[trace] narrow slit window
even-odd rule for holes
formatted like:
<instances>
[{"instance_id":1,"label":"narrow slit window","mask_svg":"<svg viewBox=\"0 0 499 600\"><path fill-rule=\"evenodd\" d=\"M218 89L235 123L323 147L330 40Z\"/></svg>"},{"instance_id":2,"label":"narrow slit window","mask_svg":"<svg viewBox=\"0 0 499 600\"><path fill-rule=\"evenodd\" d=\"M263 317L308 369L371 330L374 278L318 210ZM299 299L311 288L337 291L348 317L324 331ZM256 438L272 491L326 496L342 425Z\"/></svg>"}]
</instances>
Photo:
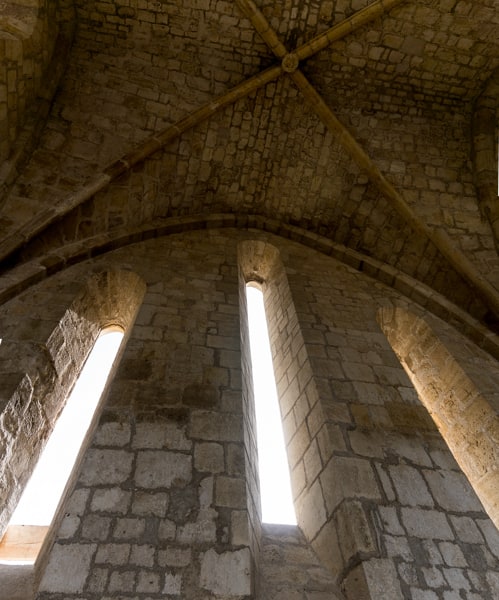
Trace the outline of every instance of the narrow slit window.
<instances>
[{"instance_id":1,"label":"narrow slit window","mask_svg":"<svg viewBox=\"0 0 499 600\"><path fill-rule=\"evenodd\" d=\"M262 290L254 283L249 283L246 287L248 310L248 319L255 404L260 486L263 522L268 523L297 525L296 517L292 497L288 464L274 374Z\"/></svg>"},{"instance_id":2,"label":"narrow slit window","mask_svg":"<svg viewBox=\"0 0 499 600\"><path fill-rule=\"evenodd\" d=\"M58 506L93 418L123 337L123 332L114 328L110 328L103 331L97 340L86 361L62 411L10 521L5 534L0 543L0 562L7 563L27 564L35 561Z\"/></svg>"}]
</instances>

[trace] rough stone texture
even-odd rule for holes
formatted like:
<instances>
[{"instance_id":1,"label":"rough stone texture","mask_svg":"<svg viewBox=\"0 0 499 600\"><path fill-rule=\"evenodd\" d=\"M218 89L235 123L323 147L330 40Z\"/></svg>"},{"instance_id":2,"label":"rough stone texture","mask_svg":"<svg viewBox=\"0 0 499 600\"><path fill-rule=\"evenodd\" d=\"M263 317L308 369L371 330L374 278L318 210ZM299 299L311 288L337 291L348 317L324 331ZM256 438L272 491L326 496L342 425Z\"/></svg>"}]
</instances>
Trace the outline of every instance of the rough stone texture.
<instances>
[{"instance_id":1,"label":"rough stone texture","mask_svg":"<svg viewBox=\"0 0 499 600\"><path fill-rule=\"evenodd\" d=\"M95 432L53 533L56 541L43 566L39 600L59 600L59 595L76 600L82 594L144 599L165 595L208 598L251 597L272 593L314 599L333 593L340 599L342 582L346 598L377 598L381 580L390 592L410 599L420 593L466 592L492 599L499 551L496 532L442 441L377 323L379 309L388 301L410 306L401 295L328 257L268 236L258 243L243 241L238 231L213 230L139 243L131 249L114 251L94 263L99 272L110 272L123 263L148 285ZM247 273L250 265L269 280L266 296L288 446L299 522L306 538L272 532L272 544L281 549L268 562L269 538L260 538L254 443L250 434L249 375L232 356L240 354L239 271ZM37 295L50 299L65 287L90 302L79 290L89 267L83 263L35 287L38 295L25 294L5 307L5 317L29 304L25 319L35 319L44 312ZM436 336L455 340L455 359L462 364L493 361L469 342L458 344L459 334L436 318L431 319ZM185 387L217 381L216 404L202 394L196 402L184 394ZM59 568L58 551L69 565L78 564L78 575L66 584ZM286 575L289 560L296 564L292 580ZM324 276L332 268L334 278Z\"/></svg>"},{"instance_id":2,"label":"rough stone texture","mask_svg":"<svg viewBox=\"0 0 499 600\"><path fill-rule=\"evenodd\" d=\"M497 179L498 41L499 9L495 0L398 0L275 1L22 0L0 3L0 524L2 531L100 328L113 324L126 330L125 348L37 566L21 576L39 591L23 592L14 567L0 572L0 593L21 600L122 600L281 598L296 600L404 598L410 600L494 600L499 594L499 545L497 505L499 264ZM244 286L253 279L263 287L300 532L262 531Z\"/></svg>"},{"instance_id":3,"label":"rough stone texture","mask_svg":"<svg viewBox=\"0 0 499 600\"><path fill-rule=\"evenodd\" d=\"M327 600L342 600L343 596L332 575L324 566L307 543L303 535L296 526L268 525L263 525L262 550L260 568L259 598L263 600Z\"/></svg>"}]
</instances>

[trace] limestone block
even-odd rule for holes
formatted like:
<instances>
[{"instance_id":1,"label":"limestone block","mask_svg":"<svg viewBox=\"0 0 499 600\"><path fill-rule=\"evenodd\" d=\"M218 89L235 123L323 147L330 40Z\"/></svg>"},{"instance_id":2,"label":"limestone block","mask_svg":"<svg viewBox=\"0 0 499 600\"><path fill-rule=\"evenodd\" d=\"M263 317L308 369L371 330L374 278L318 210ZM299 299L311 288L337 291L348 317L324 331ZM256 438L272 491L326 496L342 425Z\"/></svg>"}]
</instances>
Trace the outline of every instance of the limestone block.
<instances>
[{"instance_id":1,"label":"limestone block","mask_svg":"<svg viewBox=\"0 0 499 600\"><path fill-rule=\"evenodd\" d=\"M386 506L380 506L378 509L383 527L384 530L393 535L398 535L396 536L404 535L404 530L401 525L396 511L394 507Z\"/></svg>"},{"instance_id":2,"label":"limestone block","mask_svg":"<svg viewBox=\"0 0 499 600\"><path fill-rule=\"evenodd\" d=\"M431 540L423 540L422 545L423 548L427 557L428 562L433 565L443 565L443 559L437 547L436 543Z\"/></svg>"},{"instance_id":3,"label":"limestone block","mask_svg":"<svg viewBox=\"0 0 499 600\"><path fill-rule=\"evenodd\" d=\"M60 526L58 534L60 537L68 539L74 535L78 529L81 522L81 517L85 511L87 501L90 494L90 490L86 488L80 488L73 491L65 506L64 517Z\"/></svg>"},{"instance_id":4,"label":"limestone block","mask_svg":"<svg viewBox=\"0 0 499 600\"><path fill-rule=\"evenodd\" d=\"M163 567L186 567L191 563L192 557L192 550L189 548L181 548L172 546L158 552L158 564Z\"/></svg>"},{"instance_id":5,"label":"limestone block","mask_svg":"<svg viewBox=\"0 0 499 600\"><path fill-rule=\"evenodd\" d=\"M87 451L80 477L80 481L85 485L109 485L122 483L130 477L133 457L132 454L123 450L105 449L96 449L92 448Z\"/></svg>"},{"instance_id":6,"label":"limestone block","mask_svg":"<svg viewBox=\"0 0 499 600\"><path fill-rule=\"evenodd\" d=\"M95 512L110 512L122 514L127 513L131 498L131 493L123 490L117 487L105 489L99 489L94 492L91 503L91 510Z\"/></svg>"},{"instance_id":7,"label":"limestone block","mask_svg":"<svg viewBox=\"0 0 499 600\"><path fill-rule=\"evenodd\" d=\"M205 543L211 543L215 542L217 537L216 532L216 520L218 513L213 509L203 509L199 511L197 519L195 522L190 522L178 527L176 538L178 542L182 544Z\"/></svg>"},{"instance_id":8,"label":"limestone block","mask_svg":"<svg viewBox=\"0 0 499 600\"><path fill-rule=\"evenodd\" d=\"M425 470L424 475L430 487L431 493L439 505L445 510L459 512L479 512L483 510L482 506L471 486L462 473L453 471L436 470L436 471Z\"/></svg>"},{"instance_id":9,"label":"limestone block","mask_svg":"<svg viewBox=\"0 0 499 600\"><path fill-rule=\"evenodd\" d=\"M414 468L407 465L395 465L388 468L397 493L399 501L402 505L419 506L433 507L434 503L433 499L429 492L425 482L419 471Z\"/></svg>"},{"instance_id":10,"label":"limestone block","mask_svg":"<svg viewBox=\"0 0 499 600\"><path fill-rule=\"evenodd\" d=\"M243 479L235 478L231 478L223 476L218 476L216 479L215 496L215 503L219 506L223 506L231 508L237 508L241 509L246 507L246 486Z\"/></svg>"},{"instance_id":11,"label":"limestone block","mask_svg":"<svg viewBox=\"0 0 499 600\"><path fill-rule=\"evenodd\" d=\"M239 415L222 414L215 412L198 410L192 412L191 420L190 437L211 441L234 441L239 442L243 439L241 419Z\"/></svg>"},{"instance_id":12,"label":"limestone block","mask_svg":"<svg viewBox=\"0 0 499 600\"><path fill-rule=\"evenodd\" d=\"M130 544L100 544L94 561L98 564L123 565L127 564L130 553Z\"/></svg>"},{"instance_id":13,"label":"limestone block","mask_svg":"<svg viewBox=\"0 0 499 600\"><path fill-rule=\"evenodd\" d=\"M169 498L167 493L159 492L149 492L137 490L133 493L132 509L132 513L136 515L152 515L160 517L164 517L169 503Z\"/></svg>"},{"instance_id":14,"label":"limestone block","mask_svg":"<svg viewBox=\"0 0 499 600\"><path fill-rule=\"evenodd\" d=\"M206 471L214 473L221 472L224 470L224 455L223 446L219 444L206 442L207 443L199 443L195 445L194 452L194 468L200 471Z\"/></svg>"},{"instance_id":15,"label":"limestone block","mask_svg":"<svg viewBox=\"0 0 499 600\"><path fill-rule=\"evenodd\" d=\"M370 431L366 432L356 430L349 432L348 437L349 438L351 447L355 454L362 456L373 458L383 458L384 455L383 450L383 446L381 442L381 435L376 432Z\"/></svg>"},{"instance_id":16,"label":"limestone block","mask_svg":"<svg viewBox=\"0 0 499 600\"><path fill-rule=\"evenodd\" d=\"M214 481L214 477L206 477L199 483L199 504L201 509L206 509L210 507L213 503Z\"/></svg>"},{"instance_id":17,"label":"limestone block","mask_svg":"<svg viewBox=\"0 0 499 600\"><path fill-rule=\"evenodd\" d=\"M132 545L131 549L130 560L130 564L132 564L144 567L148 567L152 568L154 565L154 561L155 547L151 545Z\"/></svg>"},{"instance_id":18,"label":"limestone block","mask_svg":"<svg viewBox=\"0 0 499 600\"><path fill-rule=\"evenodd\" d=\"M58 536L64 539L68 539L74 536L78 529L81 521L79 517L71 515L65 515L62 521L58 531Z\"/></svg>"},{"instance_id":19,"label":"limestone block","mask_svg":"<svg viewBox=\"0 0 499 600\"><path fill-rule=\"evenodd\" d=\"M245 466L244 449L241 444L226 444L226 470L228 474L234 477L244 477L245 471Z\"/></svg>"},{"instance_id":20,"label":"limestone block","mask_svg":"<svg viewBox=\"0 0 499 600\"><path fill-rule=\"evenodd\" d=\"M165 584L163 589L163 593L170 595L180 595L182 586L182 576L179 574L175 574L167 572L165 575Z\"/></svg>"},{"instance_id":21,"label":"limestone block","mask_svg":"<svg viewBox=\"0 0 499 600\"><path fill-rule=\"evenodd\" d=\"M334 515L334 521L337 527L338 537L343 557L347 564L354 556L363 555L371 555L377 551L377 544L370 527L369 519L364 508L359 502L349 500L342 503Z\"/></svg>"},{"instance_id":22,"label":"limestone block","mask_svg":"<svg viewBox=\"0 0 499 600\"><path fill-rule=\"evenodd\" d=\"M456 590L460 589L469 590L471 589L471 585L469 580L466 576L466 573L464 569L454 568L442 568L446 580L451 588Z\"/></svg>"},{"instance_id":23,"label":"limestone block","mask_svg":"<svg viewBox=\"0 0 499 600\"><path fill-rule=\"evenodd\" d=\"M99 446L117 446L122 447L127 445L130 440L130 425L127 423L119 423L109 422L100 424L95 434L94 443Z\"/></svg>"},{"instance_id":24,"label":"limestone block","mask_svg":"<svg viewBox=\"0 0 499 600\"><path fill-rule=\"evenodd\" d=\"M360 498L381 499L381 494L371 465L369 461L356 458L342 457L334 456L329 462L320 477L327 509L330 515L344 498Z\"/></svg>"},{"instance_id":25,"label":"limestone block","mask_svg":"<svg viewBox=\"0 0 499 600\"><path fill-rule=\"evenodd\" d=\"M184 486L192 479L192 456L182 453L148 450L137 452L135 475L136 486L151 489L175 486Z\"/></svg>"},{"instance_id":26,"label":"limestone block","mask_svg":"<svg viewBox=\"0 0 499 600\"><path fill-rule=\"evenodd\" d=\"M160 523L158 531L158 536L160 540L174 540L176 533L176 524L172 521L167 519L163 519Z\"/></svg>"},{"instance_id":27,"label":"limestone block","mask_svg":"<svg viewBox=\"0 0 499 600\"><path fill-rule=\"evenodd\" d=\"M82 520L82 530L81 534L83 539L95 541L101 541L106 540L108 535L111 524L111 519L108 517L104 517L94 514L87 514Z\"/></svg>"},{"instance_id":28,"label":"limestone block","mask_svg":"<svg viewBox=\"0 0 499 600\"><path fill-rule=\"evenodd\" d=\"M403 507L401 510L403 524L410 535L421 538L448 540L454 540L454 535L449 525L445 514L434 510L424 510L416 508L407 508Z\"/></svg>"},{"instance_id":29,"label":"limestone block","mask_svg":"<svg viewBox=\"0 0 499 600\"><path fill-rule=\"evenodd\" d=\"M308 484L314 481L321 471L322 469L322 464L316 440L313 440L311 444L305 453L303 459L305 470L305 472Z\"/></svg>"},{"instance_id":30,"label":"limestone block","mask_svg":"<svg viewBox=\"0 0 499 600\"><path fill-rule=\"evenodd\" d=\"M89 592L101 595L104 591L107 583L108 575L108 569L103 568L103 569L93 567L91 571L90 576L87 583L87 588Z\"/></svg>"},{"instance_id":31,"label":"limestone block","mask_svg":"<svg viewBox=\"0 0 499 600\"><path fill-rule=\"evenodd\" d=\"M368 587L373 599L378 598L385 600L400 600L402 593L398 579L397 572L392 561L387 559L374 559L374 558L362 563Z\"/></svg>"},{"instance_id":32,"label":"limestone block","mask_svg":"<svg viewBox=\"0 0 499 600\"><path fill-rule=\"evenodd\" d=\"M483 536L479 530L475 521L471 517L450 515L450 519L457 535L458 540L473 544L480 544L484 542Z\"/></svg>"},{"instance_id":33,"label":"limestone block","mask_svg":"<svg viewBox=\"0 0 499 600\"><path fill-rule=\"evenodd\" d=\"M162 423L157 423L143 422L137 424L132 443L132 448L156 449L160 449L164 447L166 438L164 424Z\"/></svg>"},{"instance_id":34,"label":"limestone block","mask_svg":"<svg viewBox=\"0 0 499 600\"><path fill-rule=\"evenodd\" d=\"M213 549L211 549L200 556L201 565L200 582L201 587L208 590L214 594L220 596L249 596L251 593L251 559L249 549L246 548L232 552L226 552L219 554Z\"/></svg>"},{"instance_id":35,"label":"limestone block","mask_svg":"<svg viewBox=\"0 0 499 600\"><path fill-rule=\"evenodd\" d=\"M456 544L448 542L442 542L438 544L440 552L445 562L448 566L455 567L467 567L468 565L466 560L460 547Z\"/></svg>"},{"instance_id":36,"label":"limestone block","mask_svg":"<svg viewBox=\"0 0 499 600\"><path fill-rule=\"evenodd\" d=\"M249 545L250 541L249 530L250 525L247 512L234 510L231 514L231 543L235 546Z\"/></svg>"},{"instance_id":37,"label":"limestone block","mask_svg":"<svg viewBox=\"0 0 499 600\"><path fill-rule=\"evenodd\" d=\"M499 597L499 573L495 572L490 572L486 574L487 580L492 592L494 592L496 597Z\"/></svg>"},{"instance_id":38,"label":"limestone block","mask_svg":"<svg viewBox=\"0 0 499 600\"><path fill-rule=\"evenodd\" d=\"M40 591L47 592L69 594L82 592L90 567L90 563L96 549L96 544L81 544L67 545L55 544L52 549L49 561L40 586Z\"/></svg>"},{"instance_id":39,"label":"limestone block","mask_svg":"<svg viewBox=\"0 0 499 600\"><path fill-rule=\"evenodd\" d=\"M482 520L478 520L478 524L482 531L484 535L490 550L498 560L499 558L499 532L492 522L489 520Z\"/></svg>"},{"instance_id":40,"label":"limestone block","mask_svg":"<svg viewBox=\"0 0 499 600\"><path fill-rule=\"evenodd\" d=\"M133 592L135 585L135 571L113 571L111 574L108 586L108 591L113 593L114 592Z\"/></svg>"},{"instance_id":41,"label":"limestone block","mask_svg":"<svg viewBox=\"0 0 499 600\"><path fill-rule=\"evenodd\" d=\"M436 567L423 567L422 572L426 582L429 587L433 588L446 587L446 582L440 569Z\"/></svg>"},{"instance_id":42,"label":"limestone block","mask_svg":"<svg viewBox=\"0 0 499 600\"><path fill-rule=\"evenodd\" d=\"M335 525L332 520L326 523L313 542L312 546L323 564L324 564L336 578L343 570L345 563L341 554L340 545L338 539L338 533Z\"/></svg>"},{"instance_id":43,"label":"limestone block","mask_svg":"<svg viewBox=\"0 0 499 600\"><path fill-rule=\"evenodd\" d=\"M117 520L117 522L113 532L113 536L118 539L125 539L136 540L141 537L145 530L145 519L133 518L122 518Z\"/></svg>"},{"instance_id":44,"label":"limestone block","mask_svg":"<svg viewBox=\"0 0 499 600\"><path fill-rule=\"evenodd\" d=\"M136 591L143 594L147 593L151 594L155 594L160 592L160 574L148 571L140 571L137 578Z\"/></svg>"},{"instance_id":45,"label":"limestone block","mask_svg":"<svg viewBox=\"0 0 499 600\"><path fill-rule=\"evenodd\" d=\"M390 558L399 557L408 562L412 561L413 557L411 549L409 545L406 537L385 535L384 534L383 539L386 550L387 556Z\"/></svg>"},{"instance_id":46,"label":"limestone block","mask_svg":"<svg viewBox=\"0 0 499 600\"><path fill-rule=\"evenodd\" d=\"M324 525L326 521L326 512L321 485L317 479L310 488L303 491L295 503L297 518L305 534L308 539L313 539Z\"/></svg>"}]
</instances>

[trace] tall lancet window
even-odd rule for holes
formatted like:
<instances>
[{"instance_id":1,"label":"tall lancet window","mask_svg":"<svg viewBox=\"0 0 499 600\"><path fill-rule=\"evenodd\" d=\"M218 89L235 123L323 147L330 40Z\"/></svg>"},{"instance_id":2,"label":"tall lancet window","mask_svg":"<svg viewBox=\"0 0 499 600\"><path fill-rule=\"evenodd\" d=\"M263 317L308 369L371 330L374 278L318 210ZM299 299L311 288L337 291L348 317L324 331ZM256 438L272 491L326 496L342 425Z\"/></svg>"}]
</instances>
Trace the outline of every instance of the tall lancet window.
<instances>
[{"instance_id":1,"label":"tall lancet window","mask_svg":"<svg viewBox=\"0 0 499 600\"><path fill-rule=\"evenodd\" d=\"M123 332L114 328L104 329L96 342L86 361L62 411L13 515L6 532L0 543L0 562L6 563L27 564L34 562L53 519L92 421L123 337Z\"/></svg>"},{"instance_id":2,"label":"tall lancet window","mask_svg":"<svg viewBox=\"0 0 499 600\"><path fill-rule=\"evenodd\" d=\"M260 286L251 281L246 287L248 310L248 318L255 403L260 486L263 522L296 525L296 517L292 497L287 456L284 440L281 417L275 382L263 296Z\"/></svg>"}]
</instances>

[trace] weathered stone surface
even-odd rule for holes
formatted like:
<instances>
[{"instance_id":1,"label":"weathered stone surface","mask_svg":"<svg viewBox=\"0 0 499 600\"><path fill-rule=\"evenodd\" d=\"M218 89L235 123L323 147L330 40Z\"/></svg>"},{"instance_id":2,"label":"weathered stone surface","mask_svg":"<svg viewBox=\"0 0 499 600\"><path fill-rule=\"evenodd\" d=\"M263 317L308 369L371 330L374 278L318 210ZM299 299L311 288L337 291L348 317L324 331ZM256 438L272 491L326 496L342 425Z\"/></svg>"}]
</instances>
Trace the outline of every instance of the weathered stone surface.
<instances>
[{"instance_id":1,"label":"weathered stone surface","mask_svg":"<svg viewBox=\"0 0 499 600\"><path fill-rule=\"evenodd\" d=\"M96 544L81 545L83 544L62 545L56 544L52 550L50 559L40 586L41 592L64 593L69 594L82 592L87 577L89 572L91 559L96 549Z\"/></svg>"},{"instance_id":2,"label":"weathered stone surface","mask_svg":"<svg viewBox=\"0 0 499 600\"><path fill-rule=\"evenodd\" d=\"M206 589L219 596L247 596L251 593L250 562L250 555L248 550L241 550L219 554L214 550L210 550L201 557L201 567L200 584L202 588Z\"/></svg>"},{"instance_id":3,"label":"weathered stone surface","mask_svg":"<svg viewBox=\"0 0 499 600\"><path fill-rule=\"evenodd\" d=\"M497 598L498 536L481 505L497 523L498 394L499 228L497 193L498 6L494 0L434 0L242 1L12 0L0 7L0 526L2 533L96 335L107 325L125 330L126 342L60 512L38 600L201 598L267 597L273 600L324 600L330 598L364 599L471 600ZM264 291L295 501L301 531L261 529L259 510L256 440L243 290L246 280L258 280ZM0 573L0 595L11 593L13 583Z\"/></svg>"},{"instance_id":4,"label":"weathered stone surface","mask_svg":"<svg viewBox=\"0 0 499 600\"><path fill-rule=\"evenodd\" d=\"M136 469L135 474L135 480L138 486L146 489L163 488L167 488L172 486L184 486L189 482L192 476L192 459L190 455L172 452L150 451L140 451L137 455Z\"/></svg>"}]
</instances>

